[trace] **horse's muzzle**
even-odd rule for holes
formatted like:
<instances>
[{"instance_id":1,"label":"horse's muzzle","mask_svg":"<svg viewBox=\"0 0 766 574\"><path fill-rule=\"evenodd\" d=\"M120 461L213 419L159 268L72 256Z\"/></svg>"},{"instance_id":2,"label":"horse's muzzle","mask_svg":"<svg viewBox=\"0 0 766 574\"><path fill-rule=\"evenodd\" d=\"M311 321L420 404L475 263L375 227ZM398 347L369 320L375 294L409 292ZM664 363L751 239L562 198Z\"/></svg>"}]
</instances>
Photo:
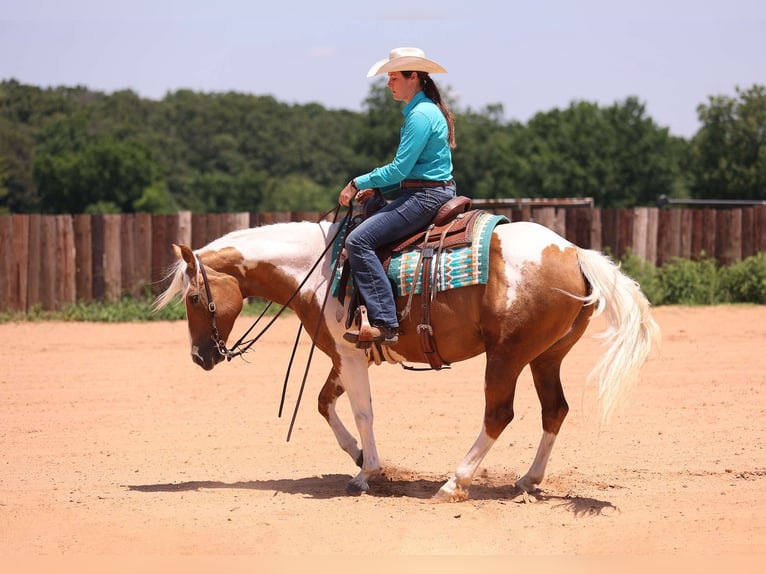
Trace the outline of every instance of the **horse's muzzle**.
<instances>
[{"instance_id":1,"label":"horse's muzzle","mask_svg":"<svg viewBox=\"0 0 766 574\"><path fill-rule=\"evenodd\" d=\"M221 362L224 358L223 356L216 352L204 358L197 354L193 352L191 355L193 362L204 369L204 370L209 371L213 369L217 363Z\"/></svg>"}]
</instances>

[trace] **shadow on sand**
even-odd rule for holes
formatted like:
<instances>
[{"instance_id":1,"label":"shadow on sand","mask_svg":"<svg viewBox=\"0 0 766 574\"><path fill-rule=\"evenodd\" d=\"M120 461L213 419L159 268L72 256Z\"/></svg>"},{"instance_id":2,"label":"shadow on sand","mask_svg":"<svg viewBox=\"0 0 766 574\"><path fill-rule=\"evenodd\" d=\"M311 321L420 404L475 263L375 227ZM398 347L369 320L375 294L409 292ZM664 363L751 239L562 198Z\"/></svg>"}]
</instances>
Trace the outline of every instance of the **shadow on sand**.
<instances>
[{"instance_id":1,"label":"shadow on sand","mask_svg":"<svg viewBox=\"0 0 766 574\"><path fill-rule=\"evenodd\" d=\"M212 480L136 485L124 485L129 491L149 493L198 491L205 489L237 489L278 492L287 494L302 495L309 498L322 500L347 497L346 486L352 477L343 473L291 479L255 480L230 483ZM487 500L540 503L551 503L554 508L561 508L580 517L601 515L618 511L611 502L586 497L574 496L570 494L563 496L548 494L541 490L527 495L512 485L495 485L478 482L471 485L469 501ZM385 474L370 482L370 491L365 495L378 498L403 497L426 501L430 500L443 484L446 479L438 479L407 477L393 477Z\"/></svg>"}]
</instances>

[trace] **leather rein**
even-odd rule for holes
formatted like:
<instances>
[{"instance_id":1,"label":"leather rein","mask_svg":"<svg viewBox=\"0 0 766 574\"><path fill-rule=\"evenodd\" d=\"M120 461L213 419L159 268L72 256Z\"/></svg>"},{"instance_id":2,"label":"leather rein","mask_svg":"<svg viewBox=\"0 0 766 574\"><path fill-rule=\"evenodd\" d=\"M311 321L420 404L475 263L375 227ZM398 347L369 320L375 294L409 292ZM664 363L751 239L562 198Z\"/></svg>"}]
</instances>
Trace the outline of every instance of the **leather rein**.
<instances>
[{"instance_id":1,"label":"leather rein","mask_svg":"<svg viewBox=\"0 0 766 574\"><path fill-rule=\"evenodd\" d=\"M199 256L195 252L195 259L201 274L207 300L212 330L211 338L219 353L229 361L236 357L245 354L260 339L288 307L331 248L340 232L351 220L352 209L350 205L348 211L342 223L310 269L300 284L272 318L255 337L249 340L244 340L258 324L271 306L271 300L258 317L232 347L228 348L225 341L220 337L216 317L216 309L205 267ZM336 223L340 208L340 204L334 210L333 223ZM330 292L329 288L321 307L323 312ZM317 324L317 333L321 325ZM322 219L331 212L327 212Z\"/></svg>"}]
</instances>

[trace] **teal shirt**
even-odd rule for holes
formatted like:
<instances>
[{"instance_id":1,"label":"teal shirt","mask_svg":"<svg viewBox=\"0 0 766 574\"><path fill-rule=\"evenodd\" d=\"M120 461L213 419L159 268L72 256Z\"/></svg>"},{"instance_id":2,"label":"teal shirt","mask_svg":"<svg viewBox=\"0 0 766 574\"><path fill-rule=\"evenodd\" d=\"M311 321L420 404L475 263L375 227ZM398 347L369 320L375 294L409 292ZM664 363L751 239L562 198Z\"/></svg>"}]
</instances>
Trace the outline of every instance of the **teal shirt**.
<instances>
[{"instance_id":1,"label":"teal shirt","mask_svg":"<svg viewBox=\"0 0 766 574\"><path fill-rule=\"evenodd\" d=\"M392 162L377 168L366 174L355 178L358 189L373 188L385 188L400 184L404 179L418 179L435 181L452 180L452 161L448 138L448 127L444 115L433 101L420 90L403 109L404 121L401 129L399 146Z\"/></svg>"}]
</instances>

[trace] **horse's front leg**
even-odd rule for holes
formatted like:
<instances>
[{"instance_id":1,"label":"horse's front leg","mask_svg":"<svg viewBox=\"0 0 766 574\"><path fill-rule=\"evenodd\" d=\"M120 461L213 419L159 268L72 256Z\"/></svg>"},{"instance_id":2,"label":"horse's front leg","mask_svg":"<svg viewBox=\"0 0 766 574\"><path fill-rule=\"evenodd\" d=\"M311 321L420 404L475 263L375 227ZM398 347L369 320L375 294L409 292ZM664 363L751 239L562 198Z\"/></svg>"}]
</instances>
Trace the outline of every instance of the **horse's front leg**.
<instances>
[{"instance_id":1,"label":"horse's front leg","mask_svg":"<svg viewBox=\"0 0 766 574\"><path fill-rule=\"evenodd\" d=\"M362 459L361 470L357 476L351 480L346 489L351 493L361 493L369 490L369 480L381 473L380 464L373 429L373 413L367 361L365 355L358 352L350 357L344 357L338 372L341 383L346 391L359 433L362 445Z\"/></svg>"},{"instance_id":2,"label":"horse's front leg","mask_svg":"<svg viewBox=\"0 0 766 574\"><path fill-rule=\"evenodd\" d=\"M320 413L327 421L335 436L338 443L342 450L346 452L360 468L363 464L362 452L359 448L356 440L346 428L337 414L336 409L336 403L338 398L344 393L344 389L340 382L337 370L332 368L323 387L320 392L318 398L318 409Z\"/></svg>"}]
</instances>

